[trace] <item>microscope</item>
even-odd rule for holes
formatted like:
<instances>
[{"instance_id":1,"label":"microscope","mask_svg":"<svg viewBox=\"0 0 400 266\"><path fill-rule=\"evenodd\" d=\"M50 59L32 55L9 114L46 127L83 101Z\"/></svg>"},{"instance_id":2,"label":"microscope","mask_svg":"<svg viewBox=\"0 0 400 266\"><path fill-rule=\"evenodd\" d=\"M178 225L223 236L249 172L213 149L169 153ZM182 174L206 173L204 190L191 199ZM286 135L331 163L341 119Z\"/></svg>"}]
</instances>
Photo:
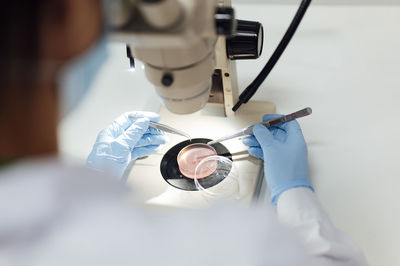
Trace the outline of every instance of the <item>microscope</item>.
<instances>
[{"instance_id":1,"label":"microscope","mask_svg":"<svg viewBox=\"0 0 400 266\"><path fill-rule=\"evenodd\" d=\"M245 59L256 59L261 55L263 48L263 26L257 21L237 20L230 0L114 0L108 2L106 13L107 22L111 29L112 40L127 44L127 55L131 67L135 67L135 59L144 63L144 71L147 78L154 87L163 104L159 112L163 123L185 131L195 138L186 142L172 135L169 142L163 150L142 160L137 160L134 167L127 175L127 183L143 196L145 201L152 204L185 207L201 206L205 203L199 196L191 180L182 175L176 168L176 155L186 144L196 142L203 143L260 121L263 114L276 113L274 104L266 102L249 101L238 110L236 104L244 101L238 97L238 87L236 67L236 60ZM242 180L240 189L241 201L251 203L260 196L264 178L261 161L249 156L245 147L240 140L229 140L217 149L231 160Z\"/></svg>"},{"instance_id":2,"label":"microscope","mask_svg":"<svg viewBox=\"0 0 400 266\"><path fill-rule=\"evenodd\" d=\"M176 114L191 114L204 108L208 102L223 105L224 116L234 116L232 108L238 97L237 78L235 60L242 59L256 59L261 55L263 44L263 26L258 22L239 20L235 18L234 10L230 5L230 0L136 0L115 0L110 2L107 21L111 26L113 39L127 44L127 54L133 67L135 58L144 63L146 77L154 86L165 108Z\"/></svg>"}]
</instances>

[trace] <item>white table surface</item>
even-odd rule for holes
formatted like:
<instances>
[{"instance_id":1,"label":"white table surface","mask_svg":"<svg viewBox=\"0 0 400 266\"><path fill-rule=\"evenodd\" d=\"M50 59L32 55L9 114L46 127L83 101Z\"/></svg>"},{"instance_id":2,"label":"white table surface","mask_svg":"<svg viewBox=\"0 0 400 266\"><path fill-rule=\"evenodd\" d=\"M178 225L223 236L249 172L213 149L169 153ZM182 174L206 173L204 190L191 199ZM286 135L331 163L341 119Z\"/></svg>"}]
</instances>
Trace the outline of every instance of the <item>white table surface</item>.
<instances>
[{"instance_id":1,"label":"white table surface","mask_svg":"<svg viewBox=\"0 0 400 266\"><path fill-rule=\"evenodd\" d=\"M254 99L275 102L278 112L286 113L308 106L313 107L313 116L300 120L308 144L312 180L321 203L336 225L351 236L364 251L371 266L400 265L400 158L398 154L400 147L400 27L400 7L330 6L312 6L292 43ZM60 148L62 153L83 160L87 155L99 130L105 126L121 113L128 110L158 110L158 100L151 86L146 80L140 67L133 74L126 71L128 64L125 58L125 49L123 45L112 45L110 59L99 75L90 92L79 109L64 120L60 128ZM241 5L236 5L238 18L262 21L265 28L265 48L262 58L256 61L238 62L239 85L242 89L255 77L280 39L295 11L297 6Z\"/></svg>"}]
</instances>

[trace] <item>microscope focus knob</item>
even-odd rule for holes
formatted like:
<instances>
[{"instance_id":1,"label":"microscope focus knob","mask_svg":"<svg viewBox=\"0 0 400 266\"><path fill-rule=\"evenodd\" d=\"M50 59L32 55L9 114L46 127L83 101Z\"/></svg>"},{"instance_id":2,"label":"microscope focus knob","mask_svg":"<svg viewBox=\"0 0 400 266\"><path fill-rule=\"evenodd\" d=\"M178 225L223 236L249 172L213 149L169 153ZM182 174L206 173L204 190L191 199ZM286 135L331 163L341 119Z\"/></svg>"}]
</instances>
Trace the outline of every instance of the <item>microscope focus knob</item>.
<instances>
[{"instance_id":1,"label":"microscope focus knob","mask_svg":"<svg viewBox=\"0 0 400 266\"><path fill-rule=\"evenodd\" d=\"M253 21L237 20L237 32L232 37L227 39L226 43L227 49L227 54L228 58L232 60L247 59L257 59L261 55L263 47L263 39L264 37L262 24L258 22Z\"/></svg>"}]
</instances>

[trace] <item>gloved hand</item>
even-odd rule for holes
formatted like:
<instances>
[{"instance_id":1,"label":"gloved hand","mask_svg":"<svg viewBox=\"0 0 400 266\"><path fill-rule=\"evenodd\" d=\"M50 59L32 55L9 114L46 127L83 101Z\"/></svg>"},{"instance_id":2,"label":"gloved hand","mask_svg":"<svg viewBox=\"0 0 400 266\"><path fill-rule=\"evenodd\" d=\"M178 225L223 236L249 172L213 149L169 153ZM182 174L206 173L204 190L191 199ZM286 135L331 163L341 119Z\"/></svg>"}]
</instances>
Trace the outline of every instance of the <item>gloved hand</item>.
<instances>
[{"instance_id":1,"label":"gloved hand","mask_svg":"<svg viewBox=\"0 0 400 266\"><path fill-rule=\"evenodd\" d=\"M264 168L267 184L271 193L271 203L276 205L280 194L289 189L297 187L306 187L313 190L309 177L308 156L307 147L300 126L295 120L269 128L269 129L262 125L256 125L253 130L253 135L243 139L243 143L249 147L248 151L251 155L264 160ZM282 115L264 115L263 121L267 121L278 117Z\"/></svg>"},{"instance_id":2,"label":"gloved hand","mask_svg":"<svg viewBox=\"0 0 400 266\"><path fill-rule=\"evenodd\" d=\"M96 170L108 173L116 177L121 178L127 166L132 160L149 155L155 152L160 145L166 142L163 132L149 126L149 121L157 122L161 119L158 114L150 112L127 112L120 116L110 125L99 133L93 148L86 162L87 167Z\"/></svg>"}]
</instances>

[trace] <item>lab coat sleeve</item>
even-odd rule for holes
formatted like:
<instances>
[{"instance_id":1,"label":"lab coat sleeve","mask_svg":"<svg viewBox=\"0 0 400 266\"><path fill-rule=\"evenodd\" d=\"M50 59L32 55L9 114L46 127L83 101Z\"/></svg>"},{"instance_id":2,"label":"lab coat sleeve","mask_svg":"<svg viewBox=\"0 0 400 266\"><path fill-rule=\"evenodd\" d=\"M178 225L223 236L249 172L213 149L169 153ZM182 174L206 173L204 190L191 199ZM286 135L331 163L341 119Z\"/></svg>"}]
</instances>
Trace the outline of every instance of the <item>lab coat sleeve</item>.
<instances>
[{"instance_id":1,"label":"lab coat sleeve","mask_svg":"<svg viewBox=\"0 0 400 266\"><path fill-rule=\"evenodd\" d=\"M361 251L349 237L334 226L327 215L322 209L314 193L309 188L293 188L282 193L277 204L277 212L280 221L292 228L296 231L303 242L307 251L316 265L344 265L348 266L359 265L367 265L365 258Z\"/></svg>"}]
</instances>

